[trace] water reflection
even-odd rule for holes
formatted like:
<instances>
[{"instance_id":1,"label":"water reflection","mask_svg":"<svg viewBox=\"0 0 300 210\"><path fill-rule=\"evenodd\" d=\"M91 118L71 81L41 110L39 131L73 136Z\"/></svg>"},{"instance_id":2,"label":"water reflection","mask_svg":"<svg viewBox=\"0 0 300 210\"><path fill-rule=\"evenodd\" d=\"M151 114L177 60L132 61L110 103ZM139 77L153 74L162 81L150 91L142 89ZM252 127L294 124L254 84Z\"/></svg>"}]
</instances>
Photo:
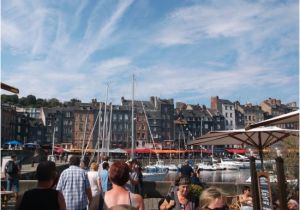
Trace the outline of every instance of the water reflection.
<instances>
[{"instance_id":1,"label":"water reflection","mask_svg":"<svg viewBox=\"0 0 300 210\"><path fill-rule=\"evenodd\" d=\"M245 169L241 170L233 170L213 171L201 171L200 174L200 179L204 182L222 182L241 183L245 183L246 181L250 176L250 170L248 169ZM169 173L165 176L164 180L160 180L161 181L174 181L178 175L178 173ZM160 181L156 180L157 176L152 176L154 177L148 177L144 180L151 181Z\"/></svg>"}]
</instances>

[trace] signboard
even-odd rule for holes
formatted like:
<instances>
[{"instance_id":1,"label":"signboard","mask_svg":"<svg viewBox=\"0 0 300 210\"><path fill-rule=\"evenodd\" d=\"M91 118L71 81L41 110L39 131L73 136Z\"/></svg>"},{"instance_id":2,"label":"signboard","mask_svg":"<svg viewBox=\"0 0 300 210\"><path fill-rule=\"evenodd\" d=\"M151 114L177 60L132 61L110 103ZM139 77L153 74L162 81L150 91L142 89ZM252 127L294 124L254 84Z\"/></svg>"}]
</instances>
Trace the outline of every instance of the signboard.
<instances>
[{"instance_id":1,"label":"signboard","mask_svg":"<svg viewBox=\"0 0 300 210\"><path fill-rule=\"evenodd\" d=\"M272 210L272 204L271 191L270 187L269 174L265 172L259 172L257 173L258 187L259 195L260 209L265 210Z\"/></svg>"}]
</instances>

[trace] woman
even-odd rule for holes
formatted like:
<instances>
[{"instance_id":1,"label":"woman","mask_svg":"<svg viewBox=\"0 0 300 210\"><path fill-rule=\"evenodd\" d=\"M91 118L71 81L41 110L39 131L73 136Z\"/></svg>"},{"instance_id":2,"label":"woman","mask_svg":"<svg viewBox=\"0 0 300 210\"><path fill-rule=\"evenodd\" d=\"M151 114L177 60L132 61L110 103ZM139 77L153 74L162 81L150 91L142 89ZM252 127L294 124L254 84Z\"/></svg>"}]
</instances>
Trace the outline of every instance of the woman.
<instances>
[{"instance_id":1,"label":"woman","mask_svg":"<svg viewBox=\"0 0 300 210\"><path fill-rule=\"evenodd\" d=\"M187 177L181 177L178 182L177 180L175 184L179 186L177 187L171 187L173 188L170 192L166 199L163 202L159 207L160 210L174 209L175 210L195 210L198 205L194 196L191 195L189 190L190 188L190 179Z\"/></svg>"},{"instance_id":2,"label":"woman","mask_svg":"<svg viewBox=\"0 0 300 210\"><path fill-rule=\"evenodd\" d=\"M239 195L239 202L241 203L242 209L243 210L252 210L253 208L252 197L250 195L250 187L246 186L244 186L243 189L243 194Z\"/></svg>"},{"instance_id":3,"label":"woman","mask_svg":"<svg viewBox=\"0 0 300 210\"><path fill-rule=\"evenodd\" d=\"M90 167L90 171L87 174L91 188L93 198L94 197L100 193L100 182L98 172L98 167L97 163L93 162Z\"/></svg>"},{"instance_id":4,"label":"woman","mask_svg":"<svg viewBox=\"0 0 300 210\"><path fill-rule=\"evenodd\" d=\"M200 206L199 210L212 210L216 209L221 210L228 210L228 208L224 201L225 199L224 193L223 192L220 188L214 187L212 186L203 191L200 197Z\"/></svg>"},{"instance_id":5,"label":"woman","mask_svg":"<svg viewBox=\"0 0 300 210\"><path fill-rule=\"evenodd\" d=\"M109 170L109 178L112 183L112 189L106 192L103 199L102 198L101 196L97 196L99 197L98 201L92 203L92 204L89 209L119 209L115 206L121 205L125 205L130 206L131 209L144 210L144 204L143 199L140 195L129 192L124 186L128 182L129 178L129 172L130 170L128 165L124 162L120 161L115 161L111 166ZM102 208L102 204L103 202L103 206Z\"/></svg>"},{"instance_id":6,"label":"woman","mask_svg":"<svg viewBox=\"0 0 300 210\"><path fill-rule=\"evenodd\" d=\"M66 210L66 206L64 198L62 193L52 188L55 183L56 177L57 176L55 163L51 161L46 161L41 163L37 166L36 173L36 177L38 181L37 188L32 189L25 192L23 196L17 201L16 206L16 210L41 210L39 209L48 210Z\"/></svg>"}]
</instances>

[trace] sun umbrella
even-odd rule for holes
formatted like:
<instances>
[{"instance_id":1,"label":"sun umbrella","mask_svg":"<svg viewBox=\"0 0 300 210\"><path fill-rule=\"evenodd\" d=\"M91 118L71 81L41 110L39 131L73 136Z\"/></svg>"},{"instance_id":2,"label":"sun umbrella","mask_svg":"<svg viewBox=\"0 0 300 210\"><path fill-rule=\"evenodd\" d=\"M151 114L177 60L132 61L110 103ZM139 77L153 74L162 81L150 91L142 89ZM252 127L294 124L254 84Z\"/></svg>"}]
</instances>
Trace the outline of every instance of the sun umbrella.
<instances>
[{"instance_id":1,"label":"sun umbrella","mask_svg":"<svg viewBox=\"0 0 300 210\"><path fill-rule=\"evenodd\" d=\"M192 141L189 145L248 145L257 149L259 153L262 165L263 167L263 149L264 149L290 136L299 136L299 130L283 129L274 126L272 127L255 128L250 130L240 129L236 130L214 131L210 132Z\"/></svg>"},{"instance_id":2,"label":"sun umbrella","mask_svg":"<svg viewBox=\"0 0 300 210\"><path fill-rule=\"evenodd\" d=\"M22 145L22 143L20 141L16 140L10 140L6 142L5 143L5 144L12 145Z\"/></svg>"}]
</instances>

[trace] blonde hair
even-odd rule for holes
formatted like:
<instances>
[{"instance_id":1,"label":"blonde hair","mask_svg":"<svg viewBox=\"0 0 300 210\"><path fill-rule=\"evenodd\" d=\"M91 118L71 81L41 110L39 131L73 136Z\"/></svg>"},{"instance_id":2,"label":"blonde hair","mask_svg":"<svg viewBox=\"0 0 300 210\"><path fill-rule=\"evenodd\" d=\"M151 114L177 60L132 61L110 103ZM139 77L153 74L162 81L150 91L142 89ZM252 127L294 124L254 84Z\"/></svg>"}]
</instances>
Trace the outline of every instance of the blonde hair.
<instances>
[{"instance_id":1,"label":"blonde hair","mask_svg":"<svg viewBox=\"0 0 300 210\"><path fill-rule=\"evenodd\" d=\"M203 191L200 197L200 204L201 208L205 208L212 202L216 199L218 198L223 199L225 195L225 194L222 189L212 186Z\"/></svg>"},{"instance_id":2,"label":"blonde hair","mask_svg":"<svg viewBox=\"0 0 300 210\"><path fill-rule=\"evenodd\" d=\"M92 164L91 162L90 170L95 171L99 170L98 169L98 164L94 162Z\"/></svg>"}]
</instances>

